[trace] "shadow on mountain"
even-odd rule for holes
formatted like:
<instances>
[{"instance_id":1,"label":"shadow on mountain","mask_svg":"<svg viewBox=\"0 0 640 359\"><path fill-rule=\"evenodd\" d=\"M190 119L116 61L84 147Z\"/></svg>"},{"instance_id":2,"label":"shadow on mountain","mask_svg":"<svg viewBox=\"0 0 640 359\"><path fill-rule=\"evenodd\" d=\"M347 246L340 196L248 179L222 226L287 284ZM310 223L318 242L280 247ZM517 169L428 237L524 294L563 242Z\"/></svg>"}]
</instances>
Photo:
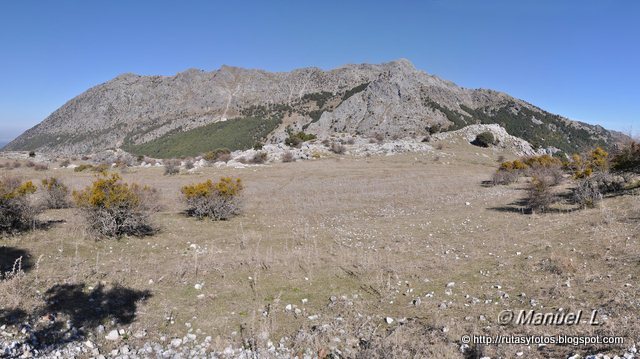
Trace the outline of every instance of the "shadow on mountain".
<instances>
[{"instance_id":1,"label":"shadow on mountain","mask_svg":"<svg viewBox=\"0 0 640 359\"><path fill-rule=\"evenodd\" d=\"M32 257L27 250L11 247L2 246L0 249L0 280L4 278L8 273L20 271L29 272L33 267Z\"/></svg>"},{"instance_id":2,"label":"shadow on mountain","mask_svg":"<svg viewBox=\"0 0 640 359\"><path fill-rule=\"evenodd\" d=\"M101 285L96 287L89 292L85 292L85 284L66 284L62 285L56 285L47 290L44 295L46 306L40 310L40 318L46 318L48 324L34 332L36 347L51 349L68 342L77 340L100 325L108 321L113 321L118 325L126 325L132 323L136 316L136 311L138 303L151 297L151 293L147 291L140 291L118 286L108 289ZM64 324L68 320L69 325Z\"/></svg>"}]
</instances>

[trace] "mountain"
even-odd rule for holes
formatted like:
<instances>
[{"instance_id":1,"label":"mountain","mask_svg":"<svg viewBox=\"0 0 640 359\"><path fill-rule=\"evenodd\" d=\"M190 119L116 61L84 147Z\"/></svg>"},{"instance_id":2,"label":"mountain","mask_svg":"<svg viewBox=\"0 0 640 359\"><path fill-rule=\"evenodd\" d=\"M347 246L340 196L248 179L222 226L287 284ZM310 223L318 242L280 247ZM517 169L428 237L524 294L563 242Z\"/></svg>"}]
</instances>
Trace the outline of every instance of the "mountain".
<instances>
[{"instance_id":1,"label":"mountain","mask_svg":"<svg viewBox=\"0 0 640 359\"><path fill-rule=\"evenodd\" d=\"M315 68L306 68L277 73L226 66L211 72L190 69L171 77L124 74L90 89L69 101L39 124L28 130L6 146L4 150L30 150L74 154L88 153L110 148L122 148L133 153L161 157L194 155L219 147L234 149L249 148L257 142L277 142L285 139L288 130L303 130L322 137L337 133L346 133L368 136L379 134L402 137L423 135L435 129L454 130L474 123L501 124L510 134L527 140L536 146L556 148L566 152L575 152L597 145L607 146L616 141L618 134L600 127L570 120L500 92L482 89L467 89L416 69L408 60L402 59L388 63L348 65L328 71Z\"/></svg>"}]
</instances>

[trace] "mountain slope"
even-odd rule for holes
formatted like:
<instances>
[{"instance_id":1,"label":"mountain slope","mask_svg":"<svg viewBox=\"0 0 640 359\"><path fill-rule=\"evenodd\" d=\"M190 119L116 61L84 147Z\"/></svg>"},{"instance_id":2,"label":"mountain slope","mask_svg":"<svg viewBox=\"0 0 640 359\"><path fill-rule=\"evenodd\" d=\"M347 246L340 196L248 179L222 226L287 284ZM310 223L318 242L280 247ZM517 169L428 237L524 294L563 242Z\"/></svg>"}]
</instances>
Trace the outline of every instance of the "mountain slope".
<instances>
[{"instance_id":1,"label":"mountain slope","mask_svg":"<svg viewBox=\"0 0 640 359\"><path fill-rule=\"evenodd\" d=\"M329 71L312 68L299 69L286 73L275 73L224 66L213 72L189 70L170 77L123 74L106 83L94 87L66 103L43 121L11 142L5 149L46 151L73 154L93 152L108 148L120 147L132 152L164 157L196 154L204 150L225 146L235 149L248 148L258 141L277 142L285 138L287 128L315 133L321 137L340 132L369 136L380 133L389 136L418 136L427 133L434 125L450 131L475 123L499 123L510 133L543 147L554 147L567 152L578 151L595 144L606 145L615 142L616 134L599 127L568 120L497 91L466 89L416 69L409 61L403 59L379 65L348 65Z\"/></svg>"}]
</instances>

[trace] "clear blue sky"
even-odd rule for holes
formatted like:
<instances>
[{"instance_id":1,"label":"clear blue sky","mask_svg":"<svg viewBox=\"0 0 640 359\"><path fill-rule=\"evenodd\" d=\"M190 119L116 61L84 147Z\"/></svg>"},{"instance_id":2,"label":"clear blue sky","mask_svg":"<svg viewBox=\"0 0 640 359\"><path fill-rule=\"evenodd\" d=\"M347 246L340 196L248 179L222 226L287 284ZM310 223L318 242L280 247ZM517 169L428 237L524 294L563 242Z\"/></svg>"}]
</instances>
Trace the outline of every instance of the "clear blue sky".
<instances>
[{"instance_id":1,"label":"clear blue sky","mask_svg":"<svg viewBox=\"0 0 640 359\"><path fill-rule=\"evenodd\" d=\"M329 69L346 63L383 62L403 57L412 61L418 68L470 88L490 88L506 92L555 113L618 130L640 130L640 1L483 0L379 1L160 1L45 1L17 0L0 2L0 141L12 138L40 121L68 100L90 87L108 80L123 72L169 75L190 68L213 70L224 64L277 71L309 66Z\"/></svg>"}]
</instances>

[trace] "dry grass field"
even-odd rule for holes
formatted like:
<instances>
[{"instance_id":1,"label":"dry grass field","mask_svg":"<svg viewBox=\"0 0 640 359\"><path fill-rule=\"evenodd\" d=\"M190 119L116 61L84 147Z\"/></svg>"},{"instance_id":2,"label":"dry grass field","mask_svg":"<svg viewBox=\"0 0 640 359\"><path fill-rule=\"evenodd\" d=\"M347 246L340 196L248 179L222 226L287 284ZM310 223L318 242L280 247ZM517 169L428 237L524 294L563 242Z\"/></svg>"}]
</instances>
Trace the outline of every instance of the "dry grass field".
<instances>
[{"instance_id":1,"label":"dry grass field","mask_svg":"<svg viewBox=\"0 0 640 359\"><path fill-rule=\"evenodd\" d=\"M448 143L434 153L355 158L348 156L255 166L240 169L207 167L190 174L163 176L162 168L129 168L123 175L125 180L158 188L163 210L153 217L160 230L155 236L97 240L87 235L77 209L48 210L38 217L47 226L0 239L0 246L28 255L24 276L1 282L0 305L8 323L9 312L43 315L59 313L55 320L63 322L69 318L90 333L104 354L126 342L133 346L149 341L162 343L194 333L199 341L211 335L210 347L221 352L228 346L269 347L269 341L321 357L341 352L344 357L491 357L558 358L580 353L622 353L640 338L638 315L640 311L640 203L636 194L607 198L598 207L579 211L564 205L546 214L524 214L518 205L527 179L508 186L483 186L495 169L499 153L465 144ZM227 221L198 220L186 216L178 191L183 185L224 176L241 177L245 185L242 214ZM463 354L461 336L466 335L526 334L613 335L626 337L624 345L559 346L517 345L484 346L472 344ZM498 316L502 310L538 309L544 312L559 310L588 312L597 308L602 325L548 326L499 325ZM40 171L24 167L1 172L40 182L45 176L56 176L75 190L88 185L95 174L64 169ZM112 329L126 330L118 343L103 338ZM103 325L106 333L96 334L97 326Z\"/></svg>"}]
</instances>

